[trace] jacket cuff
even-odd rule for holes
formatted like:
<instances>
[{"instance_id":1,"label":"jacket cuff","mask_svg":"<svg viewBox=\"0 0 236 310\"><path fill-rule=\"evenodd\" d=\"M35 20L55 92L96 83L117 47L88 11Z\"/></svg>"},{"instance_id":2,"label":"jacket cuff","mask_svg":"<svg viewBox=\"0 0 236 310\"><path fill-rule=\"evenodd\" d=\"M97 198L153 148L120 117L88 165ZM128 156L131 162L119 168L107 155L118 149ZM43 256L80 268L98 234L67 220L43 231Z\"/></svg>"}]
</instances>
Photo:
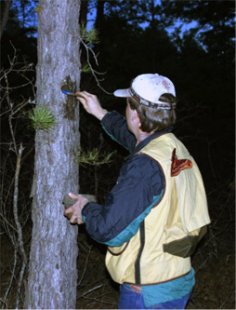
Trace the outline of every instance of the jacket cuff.
<instances>
[{"instance_id":1,"label":"jacket cuff","mask_svg":"<svg viewBox=\"0 0 236 310\"><path fill-rule=\"evenodd\" d=\"M87 214L86 210L87 208L91 203L92 202L88 202L88 204L87 202L83 208L81 214L82 212L82 219L85 224L86 221L86 212Z\"/></svg>"}]
</instances>

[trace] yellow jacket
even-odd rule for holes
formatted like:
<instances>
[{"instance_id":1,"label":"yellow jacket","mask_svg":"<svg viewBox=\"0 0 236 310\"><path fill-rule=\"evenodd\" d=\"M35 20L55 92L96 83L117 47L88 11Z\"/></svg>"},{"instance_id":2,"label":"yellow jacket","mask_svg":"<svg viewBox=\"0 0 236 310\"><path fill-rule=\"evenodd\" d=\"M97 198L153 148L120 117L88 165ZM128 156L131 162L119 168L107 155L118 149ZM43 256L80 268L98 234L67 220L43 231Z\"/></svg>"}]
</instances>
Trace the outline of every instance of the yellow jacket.
<instances>
[{"instance_id":1,"label":"yellow jacket","mask_svg":"<svg viewBox=\"0 0 236 310\"><path fill-rule=\"evenodd\" d=\"M119 247L109 247L106 256L106 265L109 272L114 281L120 283L151 284L167 281L181 276L189 272L191 268L190 257L193 245L201 236L201 228L210 223L205 192L201 175L196 163L183 144L171 133L167 133L153 140L139 152L149 156L158 161L163 170L165 178L165 190L158 204L154 206L141 225L139 231L126 243Z\"/></svg>"}]
</instances>

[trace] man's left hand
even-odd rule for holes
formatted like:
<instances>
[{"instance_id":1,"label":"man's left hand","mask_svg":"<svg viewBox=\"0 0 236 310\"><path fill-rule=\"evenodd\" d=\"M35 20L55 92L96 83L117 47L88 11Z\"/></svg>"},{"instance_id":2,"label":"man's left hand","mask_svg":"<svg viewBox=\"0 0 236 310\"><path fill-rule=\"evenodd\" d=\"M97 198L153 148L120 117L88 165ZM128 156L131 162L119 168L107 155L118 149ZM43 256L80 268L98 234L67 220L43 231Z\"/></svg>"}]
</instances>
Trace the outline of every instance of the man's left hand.
<instances>
[{"instance_id":1,"label":"man's left hand","mask_svg":"<svg viewBox=\"0 0 236 310\"><path fill-rule=\"evenodd\" d=\"M75 200L75 203L70 207L66 209L65 208L64 214L70 221L70 223L75 224L83 224L82 215L82 211L83 207L90 201L87 198L82 195L78 195L71 193L67 194L73 199Z\"/></svg>"}]
</instances>

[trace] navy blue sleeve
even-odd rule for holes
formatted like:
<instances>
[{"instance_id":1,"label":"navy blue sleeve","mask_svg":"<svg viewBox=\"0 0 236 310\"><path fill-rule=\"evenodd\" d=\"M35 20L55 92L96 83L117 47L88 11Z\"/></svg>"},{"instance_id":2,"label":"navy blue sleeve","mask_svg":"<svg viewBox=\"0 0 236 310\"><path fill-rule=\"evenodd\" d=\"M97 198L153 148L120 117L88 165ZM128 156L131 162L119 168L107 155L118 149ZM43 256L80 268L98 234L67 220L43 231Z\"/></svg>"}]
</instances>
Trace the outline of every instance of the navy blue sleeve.
<instances>
[{"instance_id":1,"label":"navy blue sleeve","mask_svg":"<svg viewBox=\"0 0 236 310\"><path fill-rule=\"evenodd\" d=\"M165 181L162 170L157 162L151 158L143 154L136 154L128 159L122 168L116 184L108 195L105 205L101 205L96 203L89 203L83 210L83 217L87 231L92 238L101 243L111 246L119 246L128 241L137 232L142 221L149 213L154 205L156 205L161 198L164 192Z\"/></svg>"},{"instance_id":2,"label":"navy blue sleeve","mask_svg":"<svg viewBox=\"0 0 236 310\"><path fill-rule=\"evenodd\" d=\"M120 144L124 147L130 152L134 150L136 143L137 142L135 137L128 129L125 117L119 113L114 111L115 112L109 112L105 115L101 121L102 126L105 131L112 139Z\"/></svg>"}]
</instances>

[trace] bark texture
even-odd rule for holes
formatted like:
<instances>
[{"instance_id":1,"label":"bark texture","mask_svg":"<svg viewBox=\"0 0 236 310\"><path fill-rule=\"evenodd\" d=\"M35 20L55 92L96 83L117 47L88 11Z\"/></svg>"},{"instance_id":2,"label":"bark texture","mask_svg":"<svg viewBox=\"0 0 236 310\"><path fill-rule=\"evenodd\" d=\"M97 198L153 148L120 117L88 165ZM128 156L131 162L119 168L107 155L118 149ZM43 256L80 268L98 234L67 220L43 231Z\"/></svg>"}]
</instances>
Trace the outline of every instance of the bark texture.
<instances>
[{"instance_id":1,"label":"bark texture","mask_svg":"<svg viewBox=\"0 0 236 310\"><path fill-rule=\"evenodd\" d=\"M80 73L79 42L79 22L80 0L69 0L65 1L57 0L49 1L41 0L37 9L39 17L38 48L37 83L37 105L46 107L55 115L56 123L49 131L41 130L36 131L35 144L35 181L32 214L33 227L30 256L28 283L25 302L25 308L36 309L62 309L75 308L76 300L77 274L77 267L76 263L78 254L77 241L77 226L71 226L63 215L64 209L62 203L64 195L70 191L78 192L79 119L79 110L78 105L74 97L65 96L61 91L62 84L67 83L72 90L79 89Z\"/></svg>"}]
</instances>

